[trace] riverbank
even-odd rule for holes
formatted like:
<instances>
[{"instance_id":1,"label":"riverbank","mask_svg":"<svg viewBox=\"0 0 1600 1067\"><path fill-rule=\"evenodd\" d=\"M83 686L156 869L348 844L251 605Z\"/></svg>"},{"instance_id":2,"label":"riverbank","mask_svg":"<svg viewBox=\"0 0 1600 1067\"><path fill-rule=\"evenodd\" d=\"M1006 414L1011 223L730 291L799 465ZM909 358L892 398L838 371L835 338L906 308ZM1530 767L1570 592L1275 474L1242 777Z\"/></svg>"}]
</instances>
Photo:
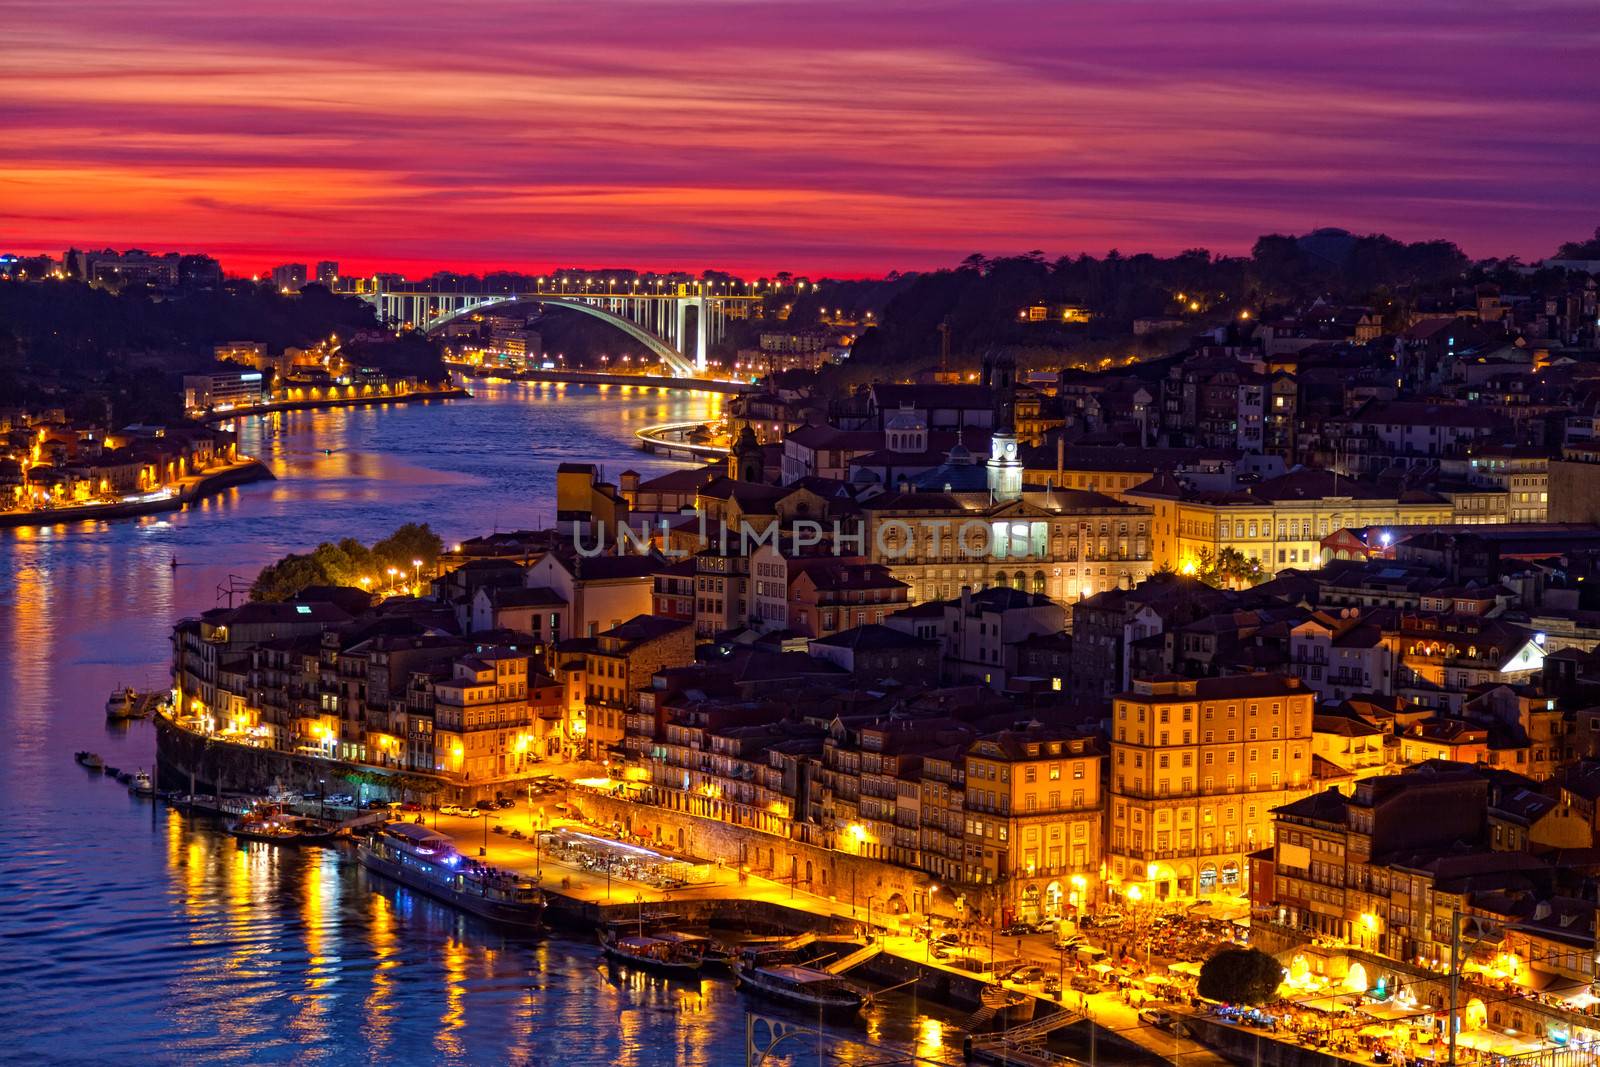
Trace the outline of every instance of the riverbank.
<instances>
[{"instance_id":1,"label":"riverbank","mask_svg":"<svg viewBox=\"0 0 1600 1067\"><path fill-rule=\"evenodd\" d=\"M757 391L759 387L751 383L709 379L593 372L533 369L522 371L511 371L495 369L488 372L484 377L508 380L571 384L612 385L673 390L738 394ZM474 377L479 368L464 364L450 363L450 368Z\"/></svg>"},{"instance_id":2,"label":"riverbank","mask_svg":"<svg viewBox=\"0 0 1600 1067\"><path fill-rule=\"evenodd\" d=\"M170 495L151 495L147 498L55 508L44 511L14 512L0 513L0 528L33 527L48 527L71 522L104 521L179 510L192 503L231 487L264 480L275 480L275 476L265 464L255 458L181 480Z\"/></svg>"},{"instance_id":3,"label":"riverbank","mask_svg":"<svg viewBox=\"0 0 1600 1067\"><path fill-rule=\"evenodd\" d=\"M780 935L807 933L842 946L836 955L853 955L868 934L876 947L853 973L880 988L914 982L925 998L980 1014L985 991L994 987L993 975L935 955L922 935L930 920L907 905L915 898L910 886L883 877L901 870L853 856L814 853L803 845L795 857L751 854L747 866L710 859L740 854L721 835L727 827L653 808L646 811L592 788L570 783L557 797L538 799L530 808L518 789L506 790L518 805L477 817L428 812L425 824L451 837L460 853L539 880L547 900L547 920L556 929L578 930L635 918L643 910L683 926ZM299 754L279 753L199 735L158 716L157 785L181 792L261 791L268 783L299 790L324 789L359 767L380 780L366 780L367 795L412 793L427 779L432 803L445 796L490 798L493 787L464 788L437 776L398 773ZM1062 1014L1063 1039L1077 1050L1099 1044L1104 1051L1121 1050L1120 1063L1151 1062L1172 1054L1173 1038L1140 1024L1133 1009L1110 993L1089 996L1083 1006L1042 992L1038 986L1009 983L1007 990L1026 999L1010 1022ZM648 865L647 850L665 866L693 873L667 885L633 879L631 870L611 871L603 864L583 863L536 843L540 830L589 840L597 855L622 848L636 864ZM1184 1041L1179 1049L1186 1064L1221 1067L1222 1061L1203 1047ZM972 1024L994 1025L975 1013ZM954 918L935 918L941 929Z\"/></svg>"},{"instance_id":4,"label":"riverbank","mask_svg":"<svg viewBox=\"0 0 1600 1067\"><path fill-rule=\"evenodd\" d=\"M222 412L202 416L196 421L213 425L243 417L283 412L365 406L437 400L469 399L473 396L466 388L451 386L442 388L419 389L406 392L310 399L293 399L235 408Z\"/></svg>"}]
</instances>

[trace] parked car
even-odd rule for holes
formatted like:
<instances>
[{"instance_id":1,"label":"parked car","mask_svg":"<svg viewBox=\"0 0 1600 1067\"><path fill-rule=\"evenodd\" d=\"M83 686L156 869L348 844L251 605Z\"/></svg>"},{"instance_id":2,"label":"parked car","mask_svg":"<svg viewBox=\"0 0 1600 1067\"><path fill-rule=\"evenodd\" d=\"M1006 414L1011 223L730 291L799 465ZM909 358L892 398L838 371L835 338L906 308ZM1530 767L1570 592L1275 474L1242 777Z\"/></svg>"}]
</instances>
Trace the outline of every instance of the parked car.
<instances>
[{"instance_id":1,"label":"parked car","mask_svg":"<svg viewBox=\"0 0 1600 1067\"><path fill-rule=\"evenodd\" d=\"M1032 924L1018 921L1005 927L999 931L999 936L1006 937L1018 937L1035 933L1036 929Z\"/></svg>"},{"instance_id":2,"label":"parked car","mask_svg":"<svg viewBox=\"0 0 1600 1067\"><path fill-rule=\"evenodd\" d=\"M952 931L948 931L939 934L934 937L935 944L949 946L953 946L960 943L960 937L958 933Z\"/></svg>"},{"instance_id":3,"label":"parked car","mask_svg":"<svg viewBox=\"0 0 1600 1067\"><path fill-rule=\"evenodd\" d=\"M933 956L941 960L946 960L951 957L950 947L936 941L930 947L930 951Z\"/></svg>"},{"instance_id":4,"label":"parked car","mask_svg":"<svg viewBox=\"0 0 1600 1067\"><path fill-rule=\"evenodd\" d=\"M1073 990L1086 993L1097 993L1102 991L1102 985L1092 977L1080 974L1072 977L1069 984Z\"/></svg>"},{"instance_id":5,"label":"parked car","mask_svg":"<svg viewBox=\"0 0 1600 1067\"><path fill-rule=\"evenodd\" d=\"M1138 1017L1141 1022L1159 1029L1168 1030L1172 1027L1175 1021L1175 1016L1169 1011L1148 1008L1139 1011Z\"/></svg>"},{"instance_id":6,"label":"parked car","mask_svg":"<svg viewBox=\"0 0 1600 1067\"><path fill-rule=\"evenodd\" d=\"M1016 969L1009 978L1013 981L1022 984L1031 984L1041 981L1044 976L1043 968L1036 965L1027 965Z\"/></svg>"},{"instance_id":7,"label":"parked car","mask_svg":"<svg viewBox=\"0 0 1600 1067\"><path fill-rule=\"evenodd\" d=\"M1117 912L1105 912L1094 916L1092 924L1087 916L1084 921L1084 925L1099 928L1115 929L1123 925L1125 920L1122 914Z\"/></svg>"},{"instance_id":8,"label":"parked car","mask_svg":"<svg viewBox=\"0 0 1600 1067\"><path fill-rule=\"evenodd\" d=\"M487 800L480 800L476 802L475 807L478 812L486 813L495 810L495 806L494 802Z\"/></svg>"},{"instance_id":9,"label":"parked car","mask_svg":"<svg viewBox=\"0 0 1600 1067\"><path fill-rule=\"evenodd\" d=\"M514 799L507 797L499 797L495 803L496 807L503 810L506 809L514 808L516 803Z\"/></svg>"},{"instance_id":10,"label":"parked car","mask_svg":"<svg viewBox=\"0 0 1600 1067\"><path fill-rule=\"evenodd\" d=\"M438 810L441 815L450 816L457 816L460 812L460 808L456 805L454 803L441 805Z\"/></svg>"}]
</instances>

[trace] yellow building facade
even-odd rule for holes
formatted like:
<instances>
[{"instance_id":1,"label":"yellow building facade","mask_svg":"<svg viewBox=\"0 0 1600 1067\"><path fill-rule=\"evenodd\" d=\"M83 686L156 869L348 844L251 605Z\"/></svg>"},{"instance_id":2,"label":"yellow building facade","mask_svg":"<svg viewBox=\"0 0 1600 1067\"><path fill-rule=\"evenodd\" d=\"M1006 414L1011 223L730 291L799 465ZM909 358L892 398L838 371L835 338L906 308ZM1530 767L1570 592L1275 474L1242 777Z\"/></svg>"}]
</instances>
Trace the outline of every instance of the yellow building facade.
<instances>
[{"instance_id":1,"label":"yellow building facade","mask_svg":"<svg viewBox=\"0 0 1600 1067\"><path fill-rule=\"evenodd\" d=\"M1312 724L1316 694L1297 678L1264 674L1192 679L1175 676L1135 681L1132 691L1117 695L1113 704L1107 878L1110 891L1128 902L1244 893L1248 854L1272 843L1272 809L1301 797L1311 788Z\"/></svg>"},{"instance_id":2,"label":"yellow building facade","mask_svg":"<svg viewBox=\"0 0 1600 1067\"><path fill-rule=\"evenodd\" d=\"M1235 548L1249 560L1257 560L1268 575L1287 568L1318 569L1331 557L1321 542L1339 529L1447 525L1453 521L1452 503L1431 493L1411 491L1385 496L1369 487L1322 471L1303 471L1270 480L1245 492L1196 492L1183 489L1171 476L1160 476L1125 493L1125 499L1152 509L1151 542L1152 564L1191 574L1208 554L1213 559L1223 548Z\"/></svg>"}]
</instances>

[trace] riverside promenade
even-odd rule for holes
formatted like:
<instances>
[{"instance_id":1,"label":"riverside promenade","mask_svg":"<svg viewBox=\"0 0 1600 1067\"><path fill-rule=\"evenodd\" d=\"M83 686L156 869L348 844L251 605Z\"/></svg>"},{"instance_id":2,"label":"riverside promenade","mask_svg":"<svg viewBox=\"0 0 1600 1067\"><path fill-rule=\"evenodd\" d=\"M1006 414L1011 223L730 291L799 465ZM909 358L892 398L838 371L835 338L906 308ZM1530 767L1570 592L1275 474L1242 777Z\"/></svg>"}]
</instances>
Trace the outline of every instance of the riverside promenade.
<instances>
[{"instance_id":1,"label":"riverside promenade","mask_svg":"<svg viewBox=\"0 0 1600 1067\"><path fill-rule=\"evenodd\" d=\"M70 522L110 520L178 510L187 505L231 487L275 478L270 469L259 460L251 458L185 477L159 491L124 500L88 503L28 511L0 512L0 528L21 527L47 527Z\"/></svg>"},{"instance_id":2,"label":"riverside promenade","mask_svg":"<svg viewBox=\"0 0 1600 1067\"><path fill-rule=\"evenodd\" d=\"M675 853L657 844L621 841L591 823L553 815L552 805L518 806L483 817L426 815L426 824L451 837L462 854L475 857L485 848L484 862L538 878L554 920L587 924L669 914L689 922L765 923L784 932L814 932L827 939L862 941L869 935L884 951L859 971L890 984L915 978L929 996L974 1009L992 979L936 957L926 936L926 916L886 915L777 880ZM1004 988L1036 999L1036 1018L1059 1011L1073 1011L1100 1029L1102 1063L1116 1063L1115 1041L1126 1041L1157 1057L1191 1067L1225 1067L1229 1061L1201 1043L1146 1025L1115 990L1084 994L1065 988L1060 998L1045 995L1038 987L1006 982ZM658 854L695 870L701 879L672 890L607 874L603 871L560 861L536 845L531 835L538 826L547 832L565 830ZM1034 949L1022 952L1023 960L1056 974L1059 955ZM522 830L522 841L494 831L496 822L506 831ZM1008 942L998 947L1002 958L1016 958ZM970 950L974 956L988 951L987 942Z\"/></svg>"},{"instance_id":3,"label":"riverside promenade","mask_svg":"<svg viewBox=\"0 0 1600 1067\"><path fill-rule=\"evenodd\" d=\"M379 405L437 400L470 399L472 395L467 389L454 386L422 388L400 392L367 393L328 397L293 397L261 404L233 408L226 411L209 413L198 417L196 421L210 425L229 422L244 417L285 412Z\"/></svg>"}]
</instances>

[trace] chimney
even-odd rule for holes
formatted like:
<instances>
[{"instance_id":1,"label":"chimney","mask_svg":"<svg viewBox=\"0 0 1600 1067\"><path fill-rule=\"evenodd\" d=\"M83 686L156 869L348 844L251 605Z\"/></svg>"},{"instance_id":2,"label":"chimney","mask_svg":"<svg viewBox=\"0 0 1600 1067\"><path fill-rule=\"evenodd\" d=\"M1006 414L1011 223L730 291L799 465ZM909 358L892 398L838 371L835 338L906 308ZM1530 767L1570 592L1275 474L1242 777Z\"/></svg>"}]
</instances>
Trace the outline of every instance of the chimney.
<instances>
[{"instance_id":1,"label":"chimney","mask_svg":"<svg viewBox=\"0 0 1600 1067\"><path fill-rule=\"evenodd\" d=\"M965 615L970 613L972 604L972 587L965 584L961 586L960 597L961 612Z\"/></svg>"},{"instance_id":2,"label":"chimney","mask_svg":"<svg viewBox=\"0 0 1600 1067\"><path fill-rule=\"evenodd\" d=\"M1056 466L1057 484L1063 484L1064 460L1064 436L1058 434L1056 442Z\"/></svg>"}]
</instances>

